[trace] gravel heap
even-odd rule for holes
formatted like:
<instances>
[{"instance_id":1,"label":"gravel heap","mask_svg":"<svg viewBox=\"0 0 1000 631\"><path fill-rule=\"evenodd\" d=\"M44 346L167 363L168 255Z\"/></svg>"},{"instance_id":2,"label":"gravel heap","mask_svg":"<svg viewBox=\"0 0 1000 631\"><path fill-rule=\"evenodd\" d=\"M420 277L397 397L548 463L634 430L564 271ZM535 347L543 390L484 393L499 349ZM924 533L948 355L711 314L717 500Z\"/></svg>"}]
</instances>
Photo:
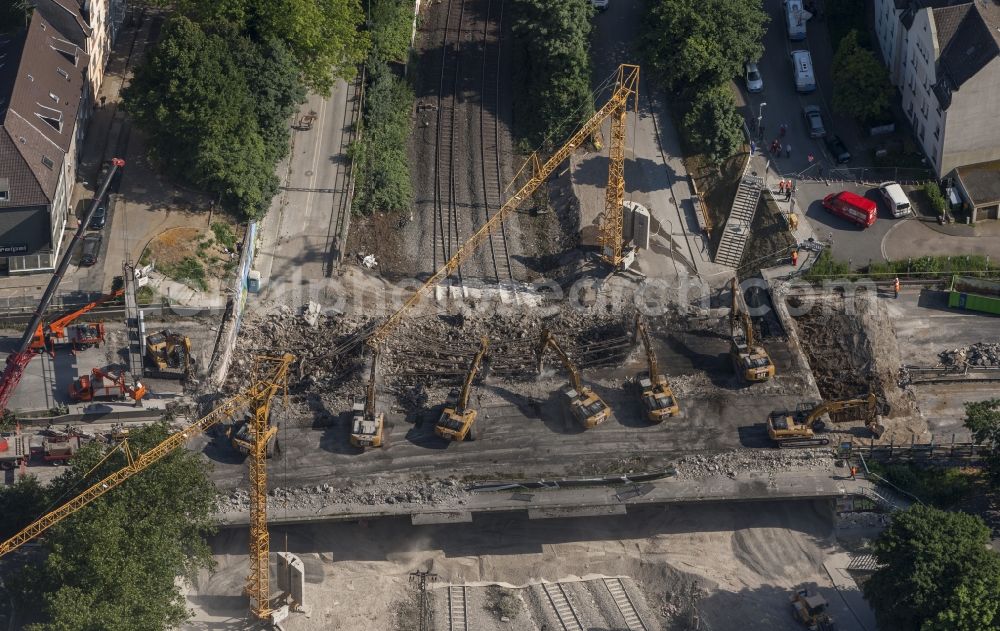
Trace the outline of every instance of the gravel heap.
<instances>
[{"instance_id":1,"label":"gravel heap","mask_svg":"<svg viewBox=\"0 0 1000 631\"><path fill-rule=\"evenodd\" d=\"M464 504L469 494L463 490L457 481L448 479L429 482L396 482L373 480L364 485L351 485L340 489L329 484L294 488L274 488L268 492L268 510L286 510L317 509L332 505L382 505L403 504L417 506L456 504ZM219 510L223 512L249 511L250 506L250 496L247 490L240 488L220 497Z\"/></svg>"},{"instance_id":2,"label":"gravel heap","mask_svg":"<svg viewBox=\"0 0 1000 631\"><path fill-rule=\"evenodd\" d=\"M724 474L734 478L738 473L750 472L755 473L777 473L791 470L800 471L826 471L834 466L835 459L828 451L809 449L787 450L765 450L741 449L713 455L691 455L681 458L676 464L679 478L700 478Z\"/></svg>"},{"instance_id":3,"label":"gravel heap","mask_svg":"<svg viewBox=\"0 0 1000 631\"><path fill-rule=\"evenodd\" d=\"M886 527L891 521L891 514L871 512L846 512L838 514L837 520L839 528L865 528Z\"/></svg>"},{"instance_id":4,"label":"gravel heap","mask_svg":"<svg viewBox=\"0 0 1000 631\"><path fill-rule=\"evenodd\" d=\"M963 348L944 351L939 354L940 362L946 366L966 366L993 367L1000 366L1000 343L984 343L980 342Z\"/></svg>"}]
</instances>

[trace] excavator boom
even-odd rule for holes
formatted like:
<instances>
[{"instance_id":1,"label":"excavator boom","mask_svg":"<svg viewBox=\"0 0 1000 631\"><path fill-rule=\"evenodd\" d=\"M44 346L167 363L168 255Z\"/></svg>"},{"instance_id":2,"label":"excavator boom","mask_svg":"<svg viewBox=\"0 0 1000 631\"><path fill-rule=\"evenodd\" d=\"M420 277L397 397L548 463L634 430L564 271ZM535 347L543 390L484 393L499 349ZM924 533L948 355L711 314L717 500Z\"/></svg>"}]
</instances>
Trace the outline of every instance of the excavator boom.
<instances>
[{"instance_id":1,"label":"excavator boom","mask_svg":"<svg viewBox=\"0 0 1000 631\"><path fill-rule=\"evenodd\" d=\"M637 315L636 322L636 329L639 335L646 353L649 375L650 379L654 382L660 377L658 366L658 362L652 346L647 327L641 317Z\"/></svg>"},{"instance_id":2,"label":"excavator boom","mask_svg":"<svg viewBox=\"0 0 1000 631\"><path fill-rule=\"evenodd\" d=\"M376 414L375 408L376 398L376 378L380 356L380 351L375 349L373 355L369 377L366 387L365 414L366 419L373 420Z\"/></svg>"},{"instance_id":3,"label":"excavator boom","mask_svg":"<svg viewBox=\"0 0 1000 631\"><path fill-rule=\"evenodd\" d=\"M541 342L538 353L538 372L541 372L544 353L547 348L551 348L559 358L564 368L568 374L572 387L579 392L584 389L579 372L570 358L557 342L551 332L547 329L542 332Z\"/></svg>"},{"instance_id":4,"label":"excavator boom","mask_svg":"<svg viewBox=\"0 0 1000 631\"><path fill-rule=\"evenodd\" d=\"M474 357L462 385L457 405L457 411L460 415L466 411L473 381L479 370L482 361L489 347L489 337L482 336L480 348Z\"/></svg>"},{"instance_id":5,"label":"excavator boom","mask_svg":"<svg viewBox=\"0 0 1000 631\"><path fill-rule=\"evenodd\" d=\"M47 325L48 332L58 336L63 334L67 325L101 305L117 298L124 294L124 289L122 288L104 296L76 310L64 315Z\"/></svg>"}]
</instances>

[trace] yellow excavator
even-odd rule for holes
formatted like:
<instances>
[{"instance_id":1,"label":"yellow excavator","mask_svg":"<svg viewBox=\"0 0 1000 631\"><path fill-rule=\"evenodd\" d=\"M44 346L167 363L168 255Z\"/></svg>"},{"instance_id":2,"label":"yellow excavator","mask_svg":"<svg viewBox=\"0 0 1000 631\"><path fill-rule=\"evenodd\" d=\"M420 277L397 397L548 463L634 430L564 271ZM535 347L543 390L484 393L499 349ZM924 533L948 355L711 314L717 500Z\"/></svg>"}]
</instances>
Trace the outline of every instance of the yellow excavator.
<instances>
[{"instance_id":1,"label":"yellow excavator","mask_svg":"<svg viewBox=\"0 0 1000 631\"><path fill-rule=\"evenodd\" d=\"M801 405L796 411L780 411L772 412L767 421L768 437L781 448L820 446L828 444L830 439L817 437L816 433L823 431L825 424L821 417L825 414L831 414L850 409L861 408L865 410L865 425L877 439L886 431L877 420L878 405L876 396L872 393L865 397Z\"/></svg>"},{"instance_id":2,"label":"yellow excavator","mask_svg":"<svg viewBox=\"0 0 1000 631\"><path fill-rule=\"evenodd\" d=\"M795 618L810 631L834 631L835 627L834 620L828 610L828 603L822 595L815 592L810 592L804 585L789 597Z\"/></svg>"},{"instance_id":3,"label":"yellow excavator","mask_svg":"<svg viewBox=\"0 0 1000 631\"><path fill-rule=\"evenodd\" d=\"M353 418L350 436L350 442L353 446L361 448L374 447L379 447L383 446L384 428L384 414L376 411L376 378L380 354L379 349L375 348L373 353L369 378L366 388L366 396L364 401L355 401L353 408Z\"/></svg>"},{"instance_id":4,"label":"yellow excavator","mask_svg":"<svg viewBox=\"0 0 1000 631\"><path fill-rule=\"evenodd\" d=\"M648 329L641 315L637 314L635 327L636 335L641 339L646 355L648 366L648 371L637 375L637 382L641 390L641 398L646 412L647 420L654 423L662 422L665 418L676 416L679 412L679 406L666 377L658 370L658 362L649 335Z\"/></svg>"},{"instance_id":5,"label":"yellow excavator","mask_svg":"<svg viewBox=\"0 0 1000 631\"><path fill-rule=\"evenodd\" d=\"M742 381L752 383L767 381L775 375L775 368L766 350L755 340L752 322L748 313L741 306L742 297L740 293L737 280L735 276L731 281L732 301L730 317L731 335L731 356L737 375Z\"/></svg>"},{"instance_id":6,"label":"yellow excavator","mask_svg":"<svg viewBox=\"0 0 1000 631\"><path fill-rule=\"evenodd\" d=\"M480 348L474 357L467 373L460 391L453 391L449 397L435 427L435 433L442 438L456 442L476 440L473 425L477 416L477 410L467 407L473 381L487 352L489 345L489 338L484 335L481 339Z\"/></svg>"},{"instance_id":7,"label":"yellow excavator","mask_svg":"<svg viewBox=\"0 0 1000 631\"><path fill-rule=\"evenodd\" d=\"M604 401L591 389L582 383L579 372L563 349L559 346L551 332L547 329L542 332L541 340L538 352L538 372L541 374L544 354L546 348L551 348L560 359L570 379L570 384L562 390L574 418L586 429L592 428L608 419L610 415L610 409Z\"/></svg>"}]
</instances>

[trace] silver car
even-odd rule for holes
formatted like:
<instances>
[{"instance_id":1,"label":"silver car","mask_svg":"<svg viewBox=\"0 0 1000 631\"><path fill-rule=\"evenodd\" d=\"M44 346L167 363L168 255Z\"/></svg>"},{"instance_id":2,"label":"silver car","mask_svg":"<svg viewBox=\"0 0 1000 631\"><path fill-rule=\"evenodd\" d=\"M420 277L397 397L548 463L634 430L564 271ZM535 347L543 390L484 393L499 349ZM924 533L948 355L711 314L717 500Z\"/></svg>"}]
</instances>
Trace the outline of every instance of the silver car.
<instances>
[{"instance_id":1,"label":"silver car","mask_svg":"<svg viewBox=\"0 0 1000 631\"><path fill-rule=\"evenodd\" d=\"M820 107L814 105L804 106L803 112L809 134L811 138L821 138L825 136L826 132L821 115Z\"/></svg>"},{"instance_id":2,"label":"silver car","mask_svg":"<svg viewBox=\"0 0 1000 631\"><path fill-rule=\"evenodd\" d=\"M758 93L763 91L763 80L756 63L752 62L745 63L745 77L746 88L749 93Z\"/></svg>"}]
</instances>

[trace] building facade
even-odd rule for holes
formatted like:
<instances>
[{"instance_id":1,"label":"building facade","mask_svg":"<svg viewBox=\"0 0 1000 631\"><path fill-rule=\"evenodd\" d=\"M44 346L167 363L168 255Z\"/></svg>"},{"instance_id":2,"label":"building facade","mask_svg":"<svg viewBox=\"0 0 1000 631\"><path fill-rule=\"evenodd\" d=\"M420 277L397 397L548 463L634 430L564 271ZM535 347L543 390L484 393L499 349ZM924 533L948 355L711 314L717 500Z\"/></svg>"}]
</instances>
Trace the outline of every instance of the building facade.
<instances>
[{"instance_id":1,"label":"building facade","mask_svg":"<svg viewBox=\"0 0 1000 631\"><path fill-rule=\"evenodd\" d=\"M1000 111L1000 0L875 0L877 41L892 81L901 93L903 109L912 126L917 140L938 176L942 176L963 165L1000 159L1000 125L995 124L996 112Z\"/></svg>"},{"instance_id":2,"label":"building facade","mask_svg":"<svg viewBox=\"0 0 1000 631\"><path fill-rule=\"evenodd\" d=\"M61 33L36 10L24 30L0 37L0 271L15 274L52 271L60 254L63 231L72 212L71 199L79 150L91 107L87 77L90 56Z\"/></svg>"}]
</instances>

